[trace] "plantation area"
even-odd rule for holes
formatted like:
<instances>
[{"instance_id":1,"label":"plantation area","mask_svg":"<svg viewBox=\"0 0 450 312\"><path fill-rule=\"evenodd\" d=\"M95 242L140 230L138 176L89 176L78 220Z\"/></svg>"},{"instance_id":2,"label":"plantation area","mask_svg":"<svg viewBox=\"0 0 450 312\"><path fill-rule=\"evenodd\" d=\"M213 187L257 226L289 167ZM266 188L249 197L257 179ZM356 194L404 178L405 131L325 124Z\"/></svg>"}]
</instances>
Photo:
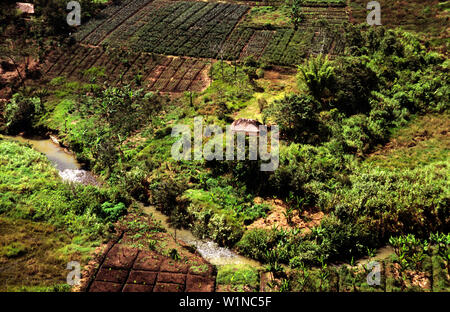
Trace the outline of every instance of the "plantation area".
<instances>
[{"instance_id":1,"label":"plantation area","mask_svg":"<svg viewBox=\"0 0 450 312\"><path fill-rule=\"evenodd\" d=\"M387 0L380 0L379 2L382 8L382 24L388 27L398 27L418 34L424 37L429 44L439 46L443 53L448 53L448 41L449 31L448 26L450 3L447 1L435 1L431 0L425 1L416 0L412 1L408 1L408 4L399 1ZM350 2L352 20L357 23L363 22L366 18L365 1L356 0Z\"/></svg>"},{"instance_id":2,"label":"plantation area","mask_svg":"<svg viewBox=\"0 0 450 312\"><path fill-rule=\"evenodd\" d=\"M371 27L365 24L365 1L282 1L278 2L126 0L101 3L84 0L83 24L75 29L61 24L60 0L51 0L48 5L36 0L36 15L25 19L5 4L1 4L0 77L0 291L212 291L434 292L450 290L450 192L448 179L450 175L450 97L446 2L424 1L399 4L381 0L383 26ZM194 130L194 117L203 117L203 125L213 125L222 130L240 118L249 118L266 125L280 127L279 162L274 171L260 171L262 160L173 159L173 146L181 137L173 134L178 124ZM63 180L68 174L57 170L49 155L38 152L34 145L18 142L16 137L50 139L93 178L86 183ZM80 261L82 268L82 284L74 288L66 284L68 261ZM372 259L380 265L381 283L371 286L367 279ZM204 133L199 142L209 146L215 141ZM232 253L243 262L232 262L221 254ZM214 151L225 151L226 147L214 146Z\"/></svg>"}]
</instances>

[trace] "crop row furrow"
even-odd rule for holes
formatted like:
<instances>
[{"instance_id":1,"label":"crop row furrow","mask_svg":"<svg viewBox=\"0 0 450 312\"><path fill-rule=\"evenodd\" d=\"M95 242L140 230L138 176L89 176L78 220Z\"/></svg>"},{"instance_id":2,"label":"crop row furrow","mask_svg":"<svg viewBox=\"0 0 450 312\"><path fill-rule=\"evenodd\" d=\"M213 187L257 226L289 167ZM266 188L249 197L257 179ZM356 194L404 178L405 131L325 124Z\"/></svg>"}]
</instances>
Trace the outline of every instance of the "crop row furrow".
<instances>
[{"instance_id":1,"label":"crop row furrow","mask_svg":"<svg viewBox=\"0 0 450 312\"><path fill-rule=\"evenodd\" d=\"M127 19L147 4L153 0L134 0L134 1L125 6L116 14L96 29L96 31L91 33L90 35L85 38L84 42L88 44L94 45L98 45L107 35L120 25Z\"/></svg>"}]
</instances>

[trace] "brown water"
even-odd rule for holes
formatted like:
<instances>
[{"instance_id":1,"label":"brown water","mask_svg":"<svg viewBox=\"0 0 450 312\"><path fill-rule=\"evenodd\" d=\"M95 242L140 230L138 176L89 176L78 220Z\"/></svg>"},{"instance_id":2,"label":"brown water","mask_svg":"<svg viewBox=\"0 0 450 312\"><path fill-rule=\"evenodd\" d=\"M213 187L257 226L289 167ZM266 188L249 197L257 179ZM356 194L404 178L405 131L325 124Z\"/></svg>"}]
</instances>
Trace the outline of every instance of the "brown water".
<instances>
[{"instance_id":1,"label":"brown water","mask_svg":"<svg viewBox=\"0 0 450 312\"><path fill-rule=\"evenodd\" d=\"M387 246L379 248L373 258L370 259L367 257L360 259L356 262L357 264L364 265L371 261L383 260L388 258L395 253L393 248L390 246Z\"/></svg>"},{"instance_id":2,"label":"brown water","mask_svg":"<svg viewBox=\"0 0 450 312\"><path fill-rule=\"evenodd\" d=\"M27 138L20 136L2 136L16 141L30 144L35 150L42 153L46 155L46 156L55 167L57 169L62 172L67 169L72 170L76 170L81 168L81 165L77 161L73 155L66 152L63 148L56 144L50 139L32 138Z\"/></svg>"},{"instance_id":3,"label":"brown water","mask_svg":"<svg viewBox=\"0 0 450 312\"><path fill-rule=\"evenodd\" d=\"M152 216L155 220L160 221L162 225L166 228L169 233L178 239L184 241L186 244L195 246L197 250L202 256L204 258L212 264L215 265L240 264L247 264L255 267L259 267L262 265L257 261L244 257L227 248L221 247L216 243L210 240L200 239L196 238L190 231L184 229L180 230L175 230L168 222L168 217L159 211L153 206L145 206L143 208L144 212Z\"/></svg>"},{"instance_id":4,"label":"brown water","mask_svg":"<svg viewBox=\"0 0 450 312\"><path fill-rule=\"evenodd\" d=\"M161 222L168 232L178 239L184 241L186 244L195 246L197 250L206 260L215 265L238 264L247 264L258 267L262 264L256 261L239 255L230 249L218 246L216 243L210 240L203 240L197 239L189 230L176 230L169 225L168 221L168 217L163 214L152 206L143 206L144 212L151 215L156 220ZM25 138L21 136L3 136L6 138L21 142L28 143L37 151L45 154L58 171L62 179L66 181L88 184L96 184L92 174L88 171L80 169L81 165L78 163L73 154L69 153L62 147L54 143L51 139L33 138Z\"/></svg>"}]
</instances>

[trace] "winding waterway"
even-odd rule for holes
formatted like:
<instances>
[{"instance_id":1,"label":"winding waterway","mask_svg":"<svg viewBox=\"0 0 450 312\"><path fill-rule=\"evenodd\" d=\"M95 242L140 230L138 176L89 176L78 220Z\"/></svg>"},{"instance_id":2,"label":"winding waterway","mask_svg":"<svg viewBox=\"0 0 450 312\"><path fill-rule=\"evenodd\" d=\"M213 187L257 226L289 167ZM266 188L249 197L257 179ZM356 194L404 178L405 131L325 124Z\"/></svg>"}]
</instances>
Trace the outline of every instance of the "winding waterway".
<instances>
[{"instance_id":1,"label":"winding waterway","mask_svg":"<svg viewBox=\"0 0 450 312\"><path fill-rule=\"evenodd\" d=\"M144 212L150 215L164 226L168 232L174 236L177 240L181 240L187 244L195 246L201 256L214 265L239 264L246 264L259 267L261 264L254 260L239 255L230 249L222 247L210 240L198 239L188 229L177 230L170 226L168 222L168 217L159 211L153 206L143 206ZM59 174L64 181L98 185L100 184L92 173L86 170L83 170L81 165L72 154L49 138L39 138L16 136L2 136L17 141L30 144L35 150L45 155L59 172Z\"/></svg>"},{"instance_id":2,"label":"winding waterway","mask_svg":"<svg viewBox=\"0 0 450 312\"><path fill-rule=\"evenodd\" d=\"M185 229L177 230L170 226L168 221L168 217L159 211L153 206L146 206L142 205L143 211L151 216L162 224L170 234L189 245L194 245L201 256L214 265L239 264L247 264L252 266L261 267L260 263L254 260L244 257L225 247L221 247L216 243L210 240L200 239L196 238L190 231ZM35 150L45 155L59 172L59 174L64 181L87 184L100 185L100 183L92 173L86 170L83 170L81 165L72 154L49 138L31 138L19 136L2 136L13 140L30 144ZM391 247L383 247L377 251L375 258L372 260L384 259L394 253ZM358 264L366 264L368 261L367 257L357 261Z\"/></svg>"}]
</instances>

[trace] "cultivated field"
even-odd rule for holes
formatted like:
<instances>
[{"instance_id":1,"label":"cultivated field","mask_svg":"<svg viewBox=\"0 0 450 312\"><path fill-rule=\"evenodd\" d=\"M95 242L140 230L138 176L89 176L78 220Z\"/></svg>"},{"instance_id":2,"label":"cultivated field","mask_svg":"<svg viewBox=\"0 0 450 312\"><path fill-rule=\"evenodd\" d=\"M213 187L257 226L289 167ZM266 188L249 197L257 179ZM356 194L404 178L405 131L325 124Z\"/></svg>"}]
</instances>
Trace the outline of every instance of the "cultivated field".
<instances>
[{"instance_id":1,"label":"cultivated field","mask_svg":"<svg viewBox=\"0 0 450 312\"><path fill-rule=\"evenodd\" d=\"M141 86L151 91L172 92L182 92L187 90L198 91L204 89L208 83L206 78L209 64L202 60L183 57L171 57L146 53L131 53L124 50L107 50L79 45L68 51L60 51L52 53L47 60L43 70L48 78L54 78L60 76L64 76L82 81L91 82L108 82L108 85L129 84L133 86Z\"/></svg>"},{"instance_id":2,"label":"cultivated field","mask_svg":"<svg viewBox=\"0 0 450 312\"><path fill-rule=\"evenodd\" d=\"M381 24L390 27L400 27L406 30L420 33L426 37L424 38L434 45L443 47L440 52L447 53L449 43L448 39L450 35L449 18L450 18L449 11L450 5L448 1L430 0L413 0L407 1L385 0L379 0L381 8ZM350 1L350 18L352 22L357 23L365 22L367 14L366 5L368 1L358 0Z\"/></svg>"},{"instance_id":3,"label":"cultivated field","mask_svg":"<svg viewBox=\"0 0 450 312\"><path fill-rule=\"evenodd\" d=\"M339 54L343 48L341 33L333 26L340 25L349 18L343 5L303 7L303 22L296 31L289 27L281 27L251 23L249 16L250 6L231 3L184 1L152 0L125 0L119 5L109 5L102 11L102 15L81 26L74 36L77 43L70 51L51 51L44 67L45 74L50 78L61 76L82 80L92 79L93 72L97 72L96 80L102 80L114 85L125 83L144 87L149 90L167 92L200 91L208 85L207 73L210 63L218 59L235 60L242 60L251 55L269 64L291 66L299 64L307 55L322 53L334 55Z\"/></svg>"}]
</instances>

